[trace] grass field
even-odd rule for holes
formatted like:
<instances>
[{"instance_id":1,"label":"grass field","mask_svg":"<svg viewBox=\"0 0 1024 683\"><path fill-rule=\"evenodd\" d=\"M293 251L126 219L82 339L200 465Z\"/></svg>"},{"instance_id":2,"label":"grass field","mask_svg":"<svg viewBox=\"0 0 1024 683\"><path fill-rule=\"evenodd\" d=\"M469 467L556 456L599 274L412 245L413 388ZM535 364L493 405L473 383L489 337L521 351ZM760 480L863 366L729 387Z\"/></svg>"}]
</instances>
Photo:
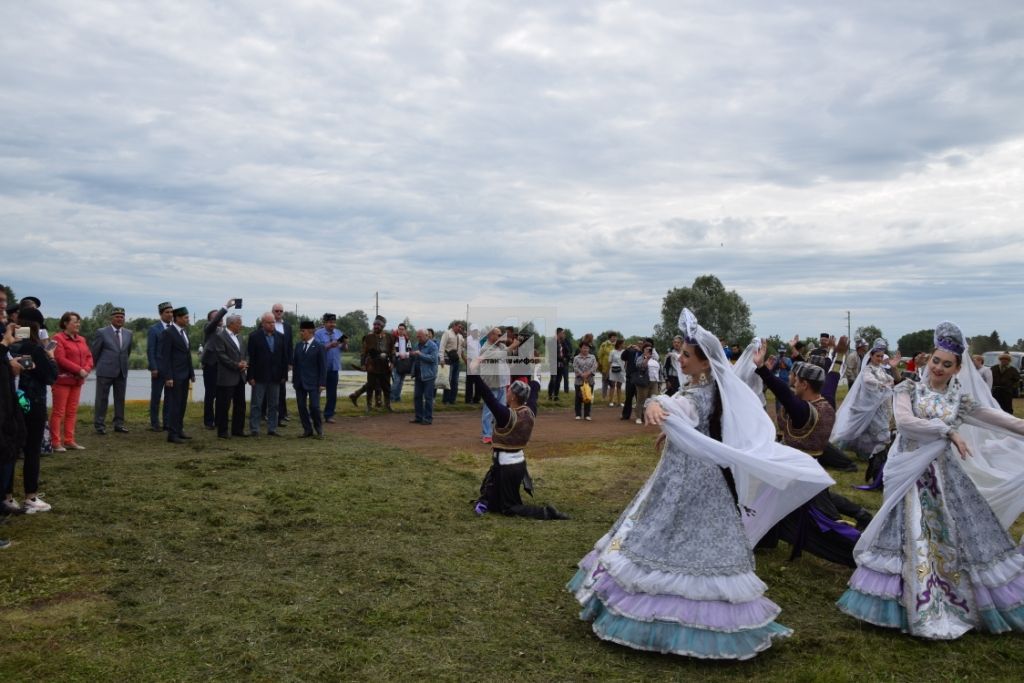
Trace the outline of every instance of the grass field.
<instances>
[{"instance_id":1,"label":"grass field","mask_svg":"<svg viewBox=\"0 0 1024 683\"><path fill-rule=\"evenodd\" d=\"M88 450L44 458L42 488L55 509L49 513L12 518L0 531L16 543L0 554L0 673L5 679L78 681L291 680L482 680L539 681L613 680L804 681L1020 681L1024 672L1024 636L969 635L955 642L926 642L861 624L839 613L833 606L850 572L808 556L789 563L787 547L758 555L758 571L795 634L748 663L722 663L646 654L599 641L577 617L578 607L564 588L578 561L609 526L656 464L649 436L629 438L530 464L540 498L573 514L573 522L546 523L471 514L470 504L488 460L484 449L430 458L335 433L322 441L289 438L218 440L202 429L193 406L189 426L195 439L184 446L167 445L161 435L135 429L131 435L90 436L91 411L83 409L79 427ZM853 496L875 509L879 494L852 492ZM131 425L145 425L142 406L130 407ZM858 475L837 475L840 489L848 493Z\"/></svg>"}]
</instances>

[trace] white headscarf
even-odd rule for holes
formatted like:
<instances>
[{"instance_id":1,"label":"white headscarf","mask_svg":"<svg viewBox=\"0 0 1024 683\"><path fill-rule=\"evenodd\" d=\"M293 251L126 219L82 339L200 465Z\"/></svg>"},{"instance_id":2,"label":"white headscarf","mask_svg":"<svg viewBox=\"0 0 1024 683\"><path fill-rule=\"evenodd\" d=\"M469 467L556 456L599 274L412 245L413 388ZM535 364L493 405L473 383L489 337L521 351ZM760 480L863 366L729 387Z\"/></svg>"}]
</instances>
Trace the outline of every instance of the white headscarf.
<instances>
[{"instance_id":1,"label":"white headscarf","mask_svg":"<svg viewBox=\"0 0 1024 683\"><path fill-rule=\"evenodd\" d=\"M696 318L688 308L681 312L679 324L689 343L695 340L710 362L712 377L716 383L722 403L722 442L716 441L695 429L676 401L664 395L657 399L668 414L663 429L672 445L732 471L745 528L752 545L785 516L834 482L815 460L806 454L776 442L775 426L760 404L760 400L736 374L725 357L717 337L697 324Z\"/></svg>"},{"instance_id":2,"label":"white headscarf","mask_svg":"<svg viewBox=\"0 0 1024 683\"><path fill-rule=\"evenodd\" d=\"M860 371L853 385L836 412L835 420L829 441L836 444L855 441L867 428L883 403L892 399L892 387L880 387L869 381L866 369L873 354L880 350L887 350L888 344L884 339L877 339L861 361Z\"/></svg>"}]
</instances>

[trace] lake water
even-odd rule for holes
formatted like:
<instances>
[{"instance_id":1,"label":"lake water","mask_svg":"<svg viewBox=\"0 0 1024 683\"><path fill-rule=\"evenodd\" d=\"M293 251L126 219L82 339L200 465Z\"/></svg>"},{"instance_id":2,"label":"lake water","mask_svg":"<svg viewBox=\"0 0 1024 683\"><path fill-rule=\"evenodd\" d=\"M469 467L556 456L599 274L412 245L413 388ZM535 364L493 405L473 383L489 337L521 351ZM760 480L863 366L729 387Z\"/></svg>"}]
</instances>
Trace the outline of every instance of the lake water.
<instances>
[{"instance_id":1,"label":"lake water","mask_svg":"<svg viewBox=\"0 0 1024 683\"><path fill-rule=\"evenodd\" d=\"M129 370L126 394L126 400L150 400L151 376L148 370ZM343 395L352 392L362 385L366 376L364 372L353 370L342 370L340 374L339 387L339 394ZM96 386L95 375L91 374L82 389L80 405L94 405ZM196 370L196 380L192 387L191 394L191 401L203 401L204 391L201 370ZM546 390L549 373L543 373L541 379L542 393ZM460 394L464 389L464 367L459 373ZM288 398L294 398L294 390L290 382L286 385ZM411 392L412 378L406 377L405 387ZM250 388L246 386L246 398L249 399ZM570 373L570 392L572 389L572 373Z\"/></svg>"}]
</instances>

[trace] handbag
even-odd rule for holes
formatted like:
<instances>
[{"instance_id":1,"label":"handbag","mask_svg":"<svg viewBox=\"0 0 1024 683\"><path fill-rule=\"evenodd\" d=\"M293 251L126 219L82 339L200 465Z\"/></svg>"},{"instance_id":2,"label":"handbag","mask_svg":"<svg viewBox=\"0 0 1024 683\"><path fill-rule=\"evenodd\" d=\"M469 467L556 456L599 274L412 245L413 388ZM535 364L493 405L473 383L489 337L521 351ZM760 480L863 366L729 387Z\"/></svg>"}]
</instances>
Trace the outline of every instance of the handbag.
<instances>
[{"instance_id":1,"label":"handbag","mask_svg":"<svg viewBox=\"0 0 1024 683\"><path fill-rule=\"evenodd\" d=\"M649 377L646 366L641 368L638 368L630 372L628 378L633 385L637 387L647 387L649 384Z\"/></svg>"},{"instance_id":2,"label":"handbag","mask_svg":"<svg viewBox=\"0 0 1024 683\"><path fill-rule=\"evenodd\" d=\"M588 382L583 382L581 390L583 404L591 404L593 399L593 390Z\"/></svg>"}]
</instances>

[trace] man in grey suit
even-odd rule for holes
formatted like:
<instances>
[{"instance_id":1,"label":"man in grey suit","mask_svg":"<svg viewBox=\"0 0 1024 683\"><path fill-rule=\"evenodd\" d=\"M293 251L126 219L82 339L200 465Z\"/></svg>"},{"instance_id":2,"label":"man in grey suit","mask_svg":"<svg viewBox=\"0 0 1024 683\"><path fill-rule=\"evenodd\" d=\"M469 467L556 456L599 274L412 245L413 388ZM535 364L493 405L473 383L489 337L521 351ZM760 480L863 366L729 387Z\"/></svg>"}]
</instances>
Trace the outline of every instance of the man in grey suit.
<instances>
[{"instance_id":1,"label":"man in grey suit","mask_svg":"<svg viewBox=\"0 0 1024 683\"><path fill-rule=\"evenodd\" d=\"M125 313L124 308L114 308L111 316L109 325L98 330L93 338L90 350L93 357L96 374L96 386L94 418L94 424L97 435L106 435L105 419L111 387L114 395L114 432L125 433L129 432L124 423L124 413L127 378L132 341L132 331L124 329Z\"/></svg>"},{"instance_id":2,"label":"man in grey suit","mask_svg":"<svg viewBox=\"0 0 1024 683\"><path fill-rule=\"evenodd\" d=\"M247 344L240 339L238 334L242 327L242 318L238 315L229 315L225 320L225 328L210 338L207 349L203 354L210 353L217 363L216 377L215 424L219 438L230 438L228 434L228 412L231 407L231 436L246 437L244 430L246 410L245 391L245 377L248 366Z\"/></svg>"}]
</instances>

